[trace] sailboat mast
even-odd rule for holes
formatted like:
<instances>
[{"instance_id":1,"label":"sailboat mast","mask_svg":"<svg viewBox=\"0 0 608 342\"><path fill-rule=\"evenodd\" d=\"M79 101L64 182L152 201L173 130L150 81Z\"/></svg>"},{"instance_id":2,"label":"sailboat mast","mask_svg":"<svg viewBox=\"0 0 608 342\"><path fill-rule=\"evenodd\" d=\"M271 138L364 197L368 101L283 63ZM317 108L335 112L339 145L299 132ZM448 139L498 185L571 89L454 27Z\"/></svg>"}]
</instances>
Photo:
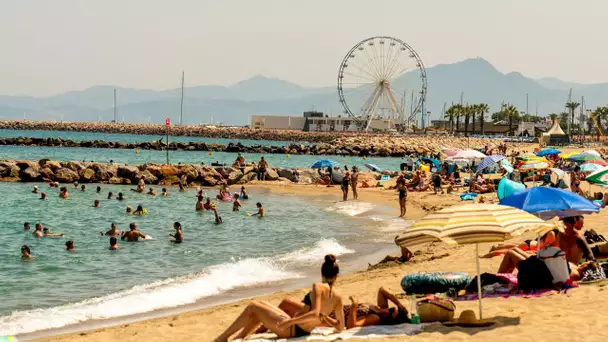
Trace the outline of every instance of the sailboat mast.
<instances>
[{"instance_id":1,"label":"sailboat mast","mask_svg":"<svg viewBox=\"0 0 608 342\"><path fill-rule=\"evenodd\" d=\"M114 87L113 94L113 105L114 121L115 123L119 122L117 120L117 116L116 99L116 90Z\"/></svg>"},{"instance_id":2,"label":"sailboat mast","mask_svg":"<svg viewBox=\"0 0 608 342\"><path fill-rule=\"evenodd\" d=\"M181 90L181 94L180 113L180 125L183 125L183 110L184 92L184 71L182 71Z\"/></svg>"}]
</instances>

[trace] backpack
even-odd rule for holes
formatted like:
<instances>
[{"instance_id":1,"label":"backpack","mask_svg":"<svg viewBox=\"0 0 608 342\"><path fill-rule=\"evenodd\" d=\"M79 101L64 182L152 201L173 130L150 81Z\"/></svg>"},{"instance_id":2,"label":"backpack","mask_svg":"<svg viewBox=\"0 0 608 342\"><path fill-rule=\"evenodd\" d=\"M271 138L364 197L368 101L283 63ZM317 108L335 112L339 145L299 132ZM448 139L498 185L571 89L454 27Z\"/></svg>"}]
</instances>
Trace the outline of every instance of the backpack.
<instances>
[{"instance_id":1,"label":"backpack","mask_svg":"<svg viewBox=\"0 0 608 342\"><path fill-rule=\"evenodd\" d=\"M553 277L549 269L542 259L532 256L527 259L523 260L518 263L518 274L517 274L519 290L527 292L533 290L553 288Z\"/></svg>"}]
</instances>

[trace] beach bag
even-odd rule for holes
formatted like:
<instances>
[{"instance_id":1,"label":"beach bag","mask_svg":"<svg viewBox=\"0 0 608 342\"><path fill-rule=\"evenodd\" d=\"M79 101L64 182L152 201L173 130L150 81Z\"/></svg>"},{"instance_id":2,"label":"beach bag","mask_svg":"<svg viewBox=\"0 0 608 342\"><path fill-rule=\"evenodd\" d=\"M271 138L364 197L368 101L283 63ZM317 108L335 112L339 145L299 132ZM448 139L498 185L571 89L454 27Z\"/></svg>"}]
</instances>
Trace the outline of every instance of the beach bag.
<instances>
[{"instance_id":1,"label":"beach bag","mask_svg":"<svg viewBox=\"0 0 608 342\"><path fill-rule=\"evenodd\" d=\"M568 262L564 251L556 247L547 247L539 252L539 257L545 264L551 273L553 280L553 284L558 283L566 283L570 278L570 271Z\"/></svg>"},{"instance_id":2,"label":"beach bag","mask_svg":"<svg viewBox=\"0 0 608 342\"><path fill-rule=\"evenodd\" d=\"M418 315L420 316L421 322L425 323L432 322L442 322L449 321L453 319L455 313L456 305L452 301L445 299L441 299L437 298L435 299L426 299L418 303L417 310Z\"/></svg>"},{"instance_id":3,"label":"beach bag","mask_svg":"<svg viewBox=\"0 0 608 342\"><path fill-rule=\"evenodd\" d=\"M532 256L527 259L523 260L518 263L518 272L517 277L519 290L528 292L532 290L553 288L553 277L547 265L540 259L535 256Z\"/></svg>"}]
</instances>

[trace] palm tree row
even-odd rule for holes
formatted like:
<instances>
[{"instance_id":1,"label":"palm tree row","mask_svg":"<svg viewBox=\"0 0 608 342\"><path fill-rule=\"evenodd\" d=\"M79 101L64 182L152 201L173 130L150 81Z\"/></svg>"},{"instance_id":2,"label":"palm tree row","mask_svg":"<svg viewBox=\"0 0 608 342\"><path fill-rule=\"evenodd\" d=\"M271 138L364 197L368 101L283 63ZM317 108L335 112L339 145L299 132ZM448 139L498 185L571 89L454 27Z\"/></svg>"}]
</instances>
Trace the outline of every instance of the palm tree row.
<instances>
[{"instance_id":1,"label":"palm tree row","mask_svg":"<svg viewBox=\"0 0 608 342\"><path fill-rule=\"evenodd\" d=\"M488 113L489 109L488 104L483 104L463 105L457 104L449 107L445 112L444 117L448 119L451 133L454 134L454 121L456 121L456 131L460 130L460 117L464 116L464 130L465 136L468 136L469 122L472 117L472 134L476 133L475 129L476 119L479 115L480 129L480 133L484 134L485 115Z\"/></svg>"}]
</instances>

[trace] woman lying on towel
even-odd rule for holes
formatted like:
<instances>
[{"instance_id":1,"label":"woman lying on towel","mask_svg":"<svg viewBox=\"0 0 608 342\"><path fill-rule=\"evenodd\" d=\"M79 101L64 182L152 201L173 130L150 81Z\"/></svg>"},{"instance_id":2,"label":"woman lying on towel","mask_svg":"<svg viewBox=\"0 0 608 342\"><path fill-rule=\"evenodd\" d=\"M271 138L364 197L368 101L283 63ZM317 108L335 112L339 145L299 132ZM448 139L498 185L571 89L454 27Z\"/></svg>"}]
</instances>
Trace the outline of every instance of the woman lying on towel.
<instances>
[{"instance_id":1,"label":"woman lying on towel","mask_svg":"<svg viewBox=\"0 0 608 342\"><path fill-rule=\"evenodd\" d=\"M308 296L309 300L309 311L290 316L286 311L267 302L252 301L239 316L215 341L227 341L234 334L240 331L236 338L244 338L255 331L261 323L280 338L286 338L306 336L315 328L322 325L332 327L339 331L344 330L345 322L342 296L332 289L339 271L335 255L326 255L321 270L323 282L314 284ZM335 312L335 319L329 316Z\"/></svg>"},{"instance_id":2,"label":"woman lying on towel","mask_svg":"<svg viewBox=\"0 0 608 342\"><path fill-rule=\"evenodd\" d=\"M496 256L500 256L506 254L510 250L516 248L526 252L531 251L537 251L538 247L538 240L526 240L519 244L512 243L510 244L500 244L492 246L488 254L479 257L484 258L491 258ZM548 232L540 238L540 245L541 249L551 246L556 246L556 237L559 232L558 228Z\"/></svg>"},{"instance_id":3,"label":"woman lying on towel","mask_svg":"<svg viewBox=\"0 0 608 342\"><path fill-rule=\"evenodd\" d=\"M344 317L346 317L346 328L380 325L395 325L410 322L407 309L391 292L382 287L378 291L376 304L359 303L356 296L349 297L353 305L344 305ZM289 298L284 299L278 306L285 312L291 315L297 316L310 310L310 303L308 293L302 302ZM266 328L262 327L256 332L261 333L266 331ZM389 302L393 303L395 307L389 308Z\"/></svg>"}]
</instances>

